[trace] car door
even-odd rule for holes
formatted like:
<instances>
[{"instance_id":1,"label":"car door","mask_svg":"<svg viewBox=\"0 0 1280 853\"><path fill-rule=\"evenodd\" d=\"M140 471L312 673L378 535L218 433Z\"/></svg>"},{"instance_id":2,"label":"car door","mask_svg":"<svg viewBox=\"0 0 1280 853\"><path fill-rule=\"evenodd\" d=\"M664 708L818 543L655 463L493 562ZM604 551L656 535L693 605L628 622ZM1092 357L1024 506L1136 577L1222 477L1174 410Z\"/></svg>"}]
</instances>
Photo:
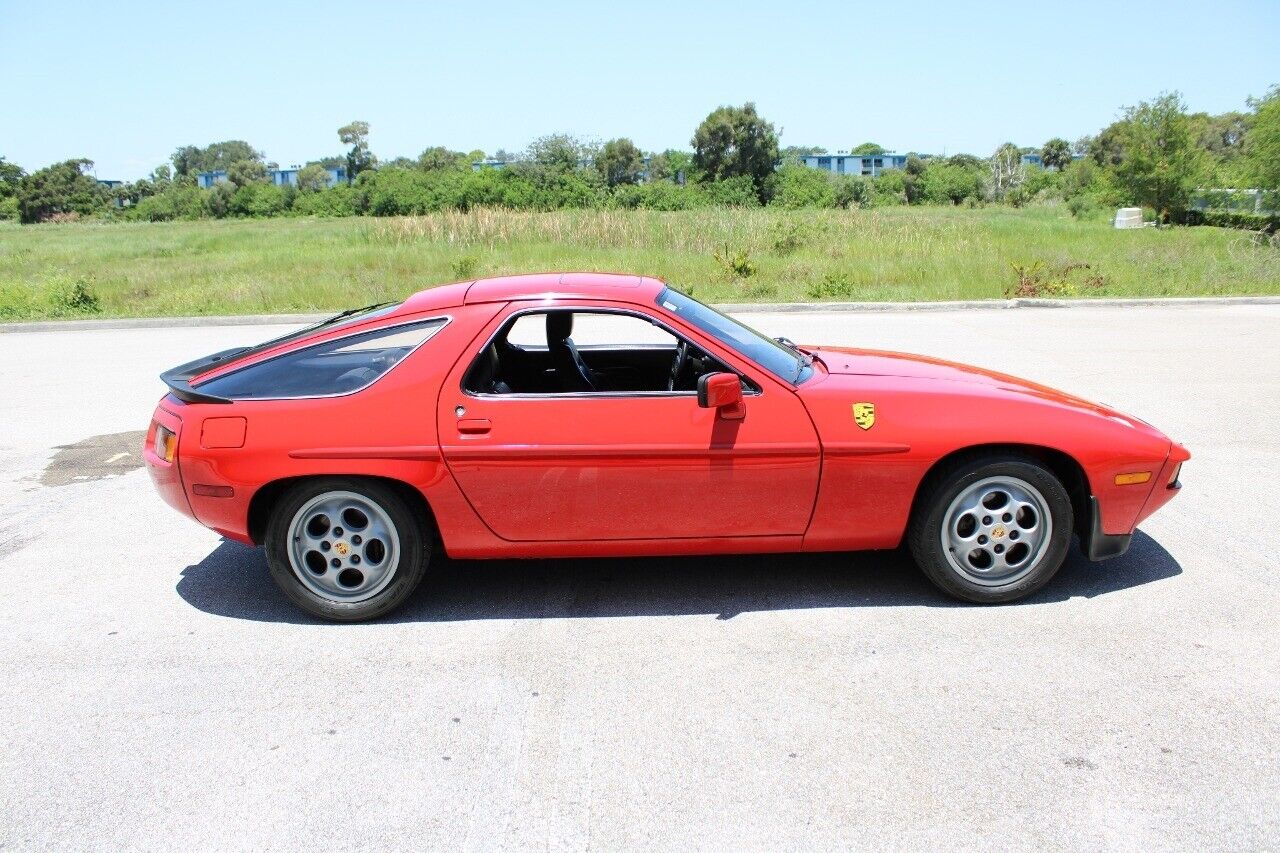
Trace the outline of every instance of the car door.
<instances>
[{"instance_id":1,"label":"car door","mask_svg":"<svg viewBox=\"0 0 1280 853\"><path fill-rule=\"evenodd\" d=\"M459 486L484 523L498 536L511 541L639 540L802 535L808 525L819 481L820 451L817 435L804 407L790 388L710 342L683 331L679 335L730 366L747 380L746 418L733 422L697 405L696 392L659 390L563 393L486 393L464 389L464 377L492 340L523 315L548 311L546 303L512 303L476 339L443 385L438 408L438 427L442 453ZM675 337L675 329L646 311L603 303L573 304L574 316L619 314L640 317ZM616 355L623 342L600 341L600 350ZM591 362L590 348L583 348L583 360Z\"/></svg>"}]
</instances>

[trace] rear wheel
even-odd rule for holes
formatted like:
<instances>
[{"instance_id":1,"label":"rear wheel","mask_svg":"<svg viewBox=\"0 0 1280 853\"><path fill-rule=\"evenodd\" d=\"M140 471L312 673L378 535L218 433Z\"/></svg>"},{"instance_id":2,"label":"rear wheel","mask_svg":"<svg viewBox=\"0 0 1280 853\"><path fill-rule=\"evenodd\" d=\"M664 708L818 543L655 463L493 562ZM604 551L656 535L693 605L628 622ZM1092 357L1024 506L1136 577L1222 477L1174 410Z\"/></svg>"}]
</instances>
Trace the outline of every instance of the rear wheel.
<instances>
[{"instance_id":1,"label":"rear wheel","mask_svg":"<svg viewBox=\"0 0 1280 853\"><path fill-rule=\"evenodd\" d=\"M350 478L319 478L302 482L280 498L269 521L264 543L273 579L291 601L314 616L336 621L352 622L378 618L401 604L421 581L430 558L430 541L424 533L424 519L417 518L405 500L393 489L381 483Z\"/></svg>"},{"instance_id":2,"label":"rear wheel","mask_svg":"<svg viewBox=\"0 0 1280 853\"><path fill-rule=\"evenodd\" d=\"M1012 455L979 457L961 461L933 477L911 523L907 541L915 561L934 584L953 597L976 603L1006 603L1029 595L1046 584L1060 568L1068 550L1073 527L1073 515L1069 493L1053 473L1033 458Z\"/></svg>"}]
</instances>

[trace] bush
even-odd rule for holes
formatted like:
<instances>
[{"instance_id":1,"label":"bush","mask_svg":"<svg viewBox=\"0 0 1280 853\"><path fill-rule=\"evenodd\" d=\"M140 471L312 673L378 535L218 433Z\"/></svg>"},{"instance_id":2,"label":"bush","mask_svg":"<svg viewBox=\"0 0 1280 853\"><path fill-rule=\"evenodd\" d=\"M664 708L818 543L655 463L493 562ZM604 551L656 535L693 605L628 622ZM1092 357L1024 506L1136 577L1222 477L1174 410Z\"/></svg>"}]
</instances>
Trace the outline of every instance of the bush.
<instances>
[{"instance_id":1,"label":"bush","mask_svg":"<svg viewBox=\"0 0 1280 853\"><path fill-rule=\"evenodd\" d=\"M649 183L634 185L623 185L616 188L611 197L611 205L626 209L644 209L662 211L676 211L707 207L710 203L710 198L696 185L687 185L683 186L667 181L655 181Z\"/></svg>"},{"instance_id":2,"label":"bush","mask_svg":"<svg viewBox=\"0 0 1280 853\"><path fill-rule=\"evenodd\" d=\"M450 264L450 269L455 279L460 281L474 278L479 268L479 260L475 256L469 255L465 255L453 260Z\"/></svg>"},{"instance_id":3,"label":"bush","mask_svg":"<svg viewBox=\"0 0 1280 853\"><path fill-rule=\"evenodd\" d=\"M127 209L127 218L153 222L183 220L194 220L207 217L209 213L206 196L208 192L193 186L185 186L173 185L163 192L142 199L135 205Z\"/></svg>"},{"instance_id":4,"label":"bush","mask_svg":"<svg viewBox=\"0 0 1280 853\"><path fill-rule=\"evenodd\" d=\"M446 189L450 173L386 168L362 172L356 185L359 208L363 211L376 216L412 215L436 211L446 207L449 194Z\"/></svg>"},{"instance_id":5,"label":"bush","mask_svg":"<svg viewBox=\"0 0 1280 853\"><path fill-rule=\"evenodd\" d=\"M1273 233L1280 231L1280 214L1263 214L1239 211L1209 209L1202 211L1186 211L1181 218L1183 223L1189 225L1203 225L1259 231L1267 231Z\"/></svg>"},{"instance_id":6,"label":"bush","mask_svg":"<svg viewBox=\"0 0 1280 853\"><path fill-rule=\"evenodd\" d=\"M974 170L957 165L930 161L920 178L921 200L927 203L957 205L970 197L977 197L981 192L981 174Z\"/></svg>"},{"instance_id":7,"label":"bush","mask_svg":"<svg viewBox=\"0 0 1280 853\"><path fill-rule=\"evenodd\" d=\"M517 209L548 210L599 206L603 198L601 188L581 172L562 172L532 168L471 171L451 170L428 171L385 168L364 173L357 183L357 210L378 216L415 215L447 209L467 210L484 206L501 206Z\"/></svg>"},{"instance_id":8,"label":"bush","mask_svg":"<svg viewBox=\"0 0 1280 853\"><path fill-rule=\"evenodd\" d=\"M1025 179L1021 189L1026 200L1049 198L1060 194L1063 177L1063 173L1059 171L1053 171L1033 165L1025 168Z\"/></svg>"},{"instance_id":9,"label":"bush","mask_svg":"<svg viewBox=\"0 0 1280 853\"><path fill-rule=\"evenodd\" d=\"M746 175L741 175L735 177L703 184L701 185L710 203L715 205L737 207L755 207L760 205L755 186L750 176Z\"/></svg>"},{"instance_id":10,"label":"bush","mask_svg":"<svg viewBox=\"0 0 1280 853\"><path fill-rule=\"evenodd\" d=\"M782 167L776 174L773 186L773 196L769 205L789 209L816 208L830 208L835 206L835 187L832 178L828 172L797 164L790 164Z\"/></svg>"},{"instance_id":11,"label":"bush","mask_svg":"<svg viewBox=\"0 0 1280 853\"><path fill-rule=\"evenodd\" d=\"M874 195L870 181L860 176L846 175L836 176L834 184L835 195L834 202L838 208L867 207L873 203Z\"/></svg>"},{"instance_id":12,"label":"bush","mask_svg":"<svg viewBox=\"0 0 1280 853\"><path fill-rule=\"evenodd\" d=\"M206 192L205 201L209 214L217 218L221 218L231 215L235 188L228 182L217 182Z\"/></svg>"},{"instance_id":13,"label":"bush","mask_svg":"<svg viewBox=\"0 0 1280 853\"><path fill-rule=\"evenodd\" d=\"M55 279L49 295L52 316L61 316L96 313L100 312L100 300L90 287L91 280L86 277L79 277L73 281L65 279Z\"/></svg>"},{"instance_id":14,"label":"bush","mask_svg":"<svg viewBox=\"0 0 1280 853\"><path fill-rule=\"evenodd\" d=\"M19 207L16 195L4 198L0 198L0 221L7 220L16 220L19 216Z\"/></svg>"},{"instance_id":15,"label":"bush","mask_svg":"<svg viewBox=\"0 0 1280 853\"><path fill-rule=\"evenodd\" d=\"M713 251L713 257L724 273L726 278L733 280L745 280L750 278L758 272L758 268L746 249L732 249L727 243L722 250Z\"/></svg>"},{"instance_id":16,"label":"bush","mask_svg":"<svg viewBox=\"0 0 1280 853\"><path fill-rule=\"evenodd\" d=\"M231 201L231 214L238 216L256 218L279 216L288 209L285 190L281 187L273 184L257 183L248 183L236 189Z\"/></svg>"},{"instance_id":17,"label":"bush","mask_svg":"<svg viewBox=\"0 0 1280 853\"><path fill-rule=\"evenodd\" d=\"M1017 280L1006 286L1004 292L1007 298L1075 297L1104 289L1108 283L1105 275L1095 270L1091 264L1077 261L1067 261L1051 266L1039 259L1027 264L1009 263Z\"/></svg>"},{"instance_id":18,"label":"bush","mask_svg":"<svg viewBox=\"0 0 1280 853\"><path fill-rule=\"evenodd\" d=\"M774 253L780 255L788 255L802 247L806 241L806 234L799 223L792 221L774 223L769 230Z\"/></svg>"},{"instance_id":19,"label":"bush","mask_svg":"<svg viewBox=\"0 0 1280 853\"><path fill-rule=\"evenodd\" d=\"M1065 204L1073 217L1086 221L1102 218L1105 212L1092 196L1085 194L1070 197Z\"/></svg>"},{"instance_id":20,"label":"bush","mask_svg":"<svg viewBox=\"0 0 1280 853\"><path fill-rule=\"evenodd\" d=\"M357 207L357 196L355 188L346 184L339 184L331 188L312 192L300 192L295 199L291 209L294 214L304 216L331 217L343 217L356 215L360 212Z\"/></svg>"},{"instance_id":21,"label":"bush","mask_svg":"<svg viewBox=\"0 0 1280 853\"><path fill-rule=\"evenodd\" d=\"M830 300L849 301L855 296L858 288L856 284L847 273L829 273L824 276L822 282L811 285L807 290L809 297L818 301Z\"/></svg>"},{"instance_id":22,"label":"bush","mask_svg":"<svg viewBox=\"0 0 1280 853\"><path fill-rule=\"evenodd\" d=\"M906 187L906 175L901 169L891 169L884 172L872 179L872 203L878 206L889 205L902 205L908 202Z\"/></svg>"}]
</instances>

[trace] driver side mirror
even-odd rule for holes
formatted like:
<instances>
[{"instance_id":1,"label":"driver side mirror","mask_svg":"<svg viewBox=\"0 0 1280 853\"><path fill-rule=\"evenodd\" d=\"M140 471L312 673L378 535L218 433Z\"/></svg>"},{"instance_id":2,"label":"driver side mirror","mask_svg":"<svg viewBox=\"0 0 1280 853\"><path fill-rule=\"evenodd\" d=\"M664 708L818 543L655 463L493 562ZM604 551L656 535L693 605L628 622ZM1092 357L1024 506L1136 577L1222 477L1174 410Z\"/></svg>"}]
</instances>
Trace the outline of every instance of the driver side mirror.
<instances>
[{"instance_id":1,"label":"driver side mirror","mask_svg":"<svg viewBox=\"0 0 1280 853\"><path fill-rule=\"evenodd\" d=\"M740 378L735 374L722 372L706 374L699 378L697 384L698 407L718 409L718 417L728 420L741 420L745 418L746 413Z\"/></svg>"}]
</instances>

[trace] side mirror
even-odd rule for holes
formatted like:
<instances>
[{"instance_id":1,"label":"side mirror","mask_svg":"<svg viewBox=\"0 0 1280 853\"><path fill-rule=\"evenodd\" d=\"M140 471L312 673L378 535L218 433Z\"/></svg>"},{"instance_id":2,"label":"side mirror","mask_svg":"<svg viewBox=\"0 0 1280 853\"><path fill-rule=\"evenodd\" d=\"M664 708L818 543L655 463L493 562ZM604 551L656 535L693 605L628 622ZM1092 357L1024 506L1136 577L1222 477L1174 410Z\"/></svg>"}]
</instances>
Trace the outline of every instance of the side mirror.
<instances>
[{"instance_id":1,"label":"side mirror","mask_svg":"<svg viewBox=\"0 0 1280 853\"><path fill-rule=\"evenodd\" d=\"M735 374L729 373L710 373L700 377L697 384L697 398L699 407L717 409L719 417L728 420L743 420L746 414L740 378Z\"/></svg>"}]
</instances>

